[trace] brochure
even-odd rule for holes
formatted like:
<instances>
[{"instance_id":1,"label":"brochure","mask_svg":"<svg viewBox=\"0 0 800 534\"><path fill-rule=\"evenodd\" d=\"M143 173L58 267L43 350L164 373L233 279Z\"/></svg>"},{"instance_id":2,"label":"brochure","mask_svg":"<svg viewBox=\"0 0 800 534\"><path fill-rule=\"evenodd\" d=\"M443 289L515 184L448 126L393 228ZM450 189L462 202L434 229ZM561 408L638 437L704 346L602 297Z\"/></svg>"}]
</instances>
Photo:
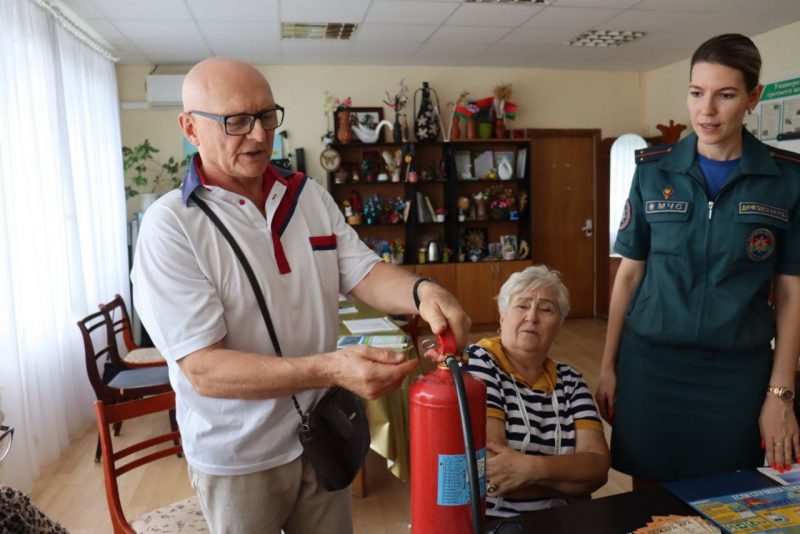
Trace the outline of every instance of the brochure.
<instances>
[{"instance_id":1,"label":"brochure","mask_svg":"<svg viewBox=\"0 0 800 534\"><path fill-rule=\"evenodd\" d=\"M783 485L792 484L800 484L800 465L796 464L793 464L790 470L782 473L774 470L770 467L760 467L756 469L766 476L778 482Z\"/></svg>"},{"instance_id":2,"label":"brochure","mask_svg":"<svg viewBox=\"0 0 800 534\"><path fill-rule=\"evenodd\" d=\"M409 344L409 337L406 335L369 335L365 336L355 335L340 336L337 344L337 348L341 348L354 345L363 344L379 348L400 349L405 349Z\"/></svg>"},{"instance_id":3,"label":"brochure","mask_svg":"<svg viewBox=\"0 0 800 534\"><path fill-rule=\"evenodd\" d=\"M794 484L761 489L689 502L690 505L723 529L726 533L777 534L800 533L800 484Z\"/></svg>"},{"instance_id":4,"label":"brochure","mask_svg":"<svg viewBox=\"0 0 800 534\"><path fill-rule=\"evenodd\" d=\"M382 317L378 318L345 320L342 321L351 333L356 334L362 334L386 331L397 331L398 327L386 317Z\"/></svg>"}]
</instances>

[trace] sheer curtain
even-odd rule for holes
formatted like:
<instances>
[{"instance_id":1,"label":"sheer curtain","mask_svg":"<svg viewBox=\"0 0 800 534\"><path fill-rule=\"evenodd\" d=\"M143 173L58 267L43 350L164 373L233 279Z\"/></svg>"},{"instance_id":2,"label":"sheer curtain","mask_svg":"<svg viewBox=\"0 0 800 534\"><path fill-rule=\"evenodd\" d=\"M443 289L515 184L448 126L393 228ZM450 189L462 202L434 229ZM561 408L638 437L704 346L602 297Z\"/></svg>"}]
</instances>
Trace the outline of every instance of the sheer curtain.
<instances>
[{"instance_id":1,"label":"sheer curtain","mask_svg":"<svg viewBox=\"0 0 800 534\"><path fill-rule=\"evenodd\" d=\"M1 482L30 492L41 466L56 460L74 435L91 423L94 396L85 373L83 349L76 321L119 292L128 293L126 230L117 90L113 63L67 31L48 10L30 0L0 0L0 408L6 413L6 423L16 426L14 445L0 472Z\"/></svg>"},{"instance_id":2,"label":"sheer curtain","mask_svg":"<svg viewBox=\"0 0 800 534\"><path fill-rule=\"evenodd\" d=\"M617 138L611 147L610 160L609 221L609 256L618 256L613 251L625 203L628 198L636 167L635 158L635 150L647 147L647 143L641 136L634 134L625 134Z\"/></svg>"}]
</instances>

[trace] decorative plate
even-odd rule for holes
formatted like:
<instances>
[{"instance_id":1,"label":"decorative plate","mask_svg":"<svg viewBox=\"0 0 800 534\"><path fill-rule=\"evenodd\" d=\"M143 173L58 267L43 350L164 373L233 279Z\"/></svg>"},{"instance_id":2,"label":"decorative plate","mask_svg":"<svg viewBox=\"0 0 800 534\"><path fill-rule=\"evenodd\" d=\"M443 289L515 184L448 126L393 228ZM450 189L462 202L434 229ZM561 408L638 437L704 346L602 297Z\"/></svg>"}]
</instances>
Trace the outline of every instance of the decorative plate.
<instances>
[{"instance_id":1,"label":"decorative plate","mask_svg":"<svg viewBox=\"0 0 800 534\"><path fill-rule=\"evenodd\" d=\"M341 163L341 155L332 147L328 146L321 152L320 157L320 163L324 170L331 172L336 170L340 167Z\"/></svg>"}]
</instances>

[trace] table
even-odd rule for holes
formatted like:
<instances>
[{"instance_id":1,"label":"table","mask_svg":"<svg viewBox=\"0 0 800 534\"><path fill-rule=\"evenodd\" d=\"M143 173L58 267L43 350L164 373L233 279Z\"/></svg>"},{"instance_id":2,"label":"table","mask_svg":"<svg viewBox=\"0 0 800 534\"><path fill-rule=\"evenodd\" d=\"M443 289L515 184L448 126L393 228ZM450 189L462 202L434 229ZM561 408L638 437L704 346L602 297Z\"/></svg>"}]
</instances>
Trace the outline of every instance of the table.
<instances>
[{"instance_id":1,"label":"table","mask_svg":"<svg viewBox=\"0 0 800 534\"><path fill-rule=\"evenodd\" d=\"M410 386L417 375L416 373L406 377L398 389L377 399L365 401L366 412L369 422L371 438L371 449L388 460L390 473L405 481L409 479L410 467L408 399ZM343 324L342 320L362 319L382 317L387 315L362 302L349 300L340 302L340 307L354 306L358 312L340 315L340 335L347 335L351 332ZM362 496L366 493L365 484L365 472L363 466L353 484L352 491L355 496ZM417 358L417 351L415 347L409 347L406 351L409 358ZM433 364L423 362L423 367L420 372L424 372L433 368ZM370 332L364 335L387 333L388 332Z\"/></svg>"},{"instance_id":2,"label":"table","mask_svg":"<svg viewBox=\"0 0 800 534\"><path fill-rule=\"evenodd\" d=\"M630 492L588 501L581 501L565 506L526 513L513 519L525 527L525 532L547 534L563 533L568 534L623 534L631 532L651 521L653 515L699 515L692 508L665 489L660 488ZM487 521L487 532L496 527L500 520Z\"/></svg>"},{"instance_id":3,"label":"table","mask_svg":"<svg viewBox=\"0 0 800 534\"><path fill-rule=\"evenodd\" d=\"M555 534L561 533L568 534L624 534L646 525L654 515L701 515L682 499L692 501L700 499L749 491L773 486L778 483L754 470L744 470L731 473L669 483L657 488L635 491L549 509L526 513L513 519L525 528L525 532ZM500 520L487 521L487 532L496 527Z\"/></svg>"}]
</instances>

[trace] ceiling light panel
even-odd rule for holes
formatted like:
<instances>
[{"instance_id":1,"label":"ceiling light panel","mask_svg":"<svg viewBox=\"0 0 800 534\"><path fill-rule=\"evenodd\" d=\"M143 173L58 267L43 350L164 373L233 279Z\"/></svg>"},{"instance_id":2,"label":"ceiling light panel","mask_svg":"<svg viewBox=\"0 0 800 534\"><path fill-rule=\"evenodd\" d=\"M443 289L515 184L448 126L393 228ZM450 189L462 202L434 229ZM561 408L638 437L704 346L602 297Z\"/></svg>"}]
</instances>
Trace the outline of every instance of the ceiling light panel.
<instances>
[{"instance_id":1,"label":"ceiling light panel","mask_svg":"<svg viewBox=\"0 0 800 534\"><path fill-rule=\"evenodd\" d=\"M606 30L591 30L580 34L567 42L568 46L585 47L599 47L603 48L612 47L618 47L644 36L646 32L636 31Z\"/></svg>"},{"instance_id":2,"label":"ceiling light panel","mask_svg":"<svg viewBox=\"0 0 800 534\"><path fill-rule=\"evenodd\" d=\"M281 37L284 39L326 39L347 40L351 39L358 27L358 23L316 23L294 22L285 22L281 24Z\"/></svg>"}]
</instances>

